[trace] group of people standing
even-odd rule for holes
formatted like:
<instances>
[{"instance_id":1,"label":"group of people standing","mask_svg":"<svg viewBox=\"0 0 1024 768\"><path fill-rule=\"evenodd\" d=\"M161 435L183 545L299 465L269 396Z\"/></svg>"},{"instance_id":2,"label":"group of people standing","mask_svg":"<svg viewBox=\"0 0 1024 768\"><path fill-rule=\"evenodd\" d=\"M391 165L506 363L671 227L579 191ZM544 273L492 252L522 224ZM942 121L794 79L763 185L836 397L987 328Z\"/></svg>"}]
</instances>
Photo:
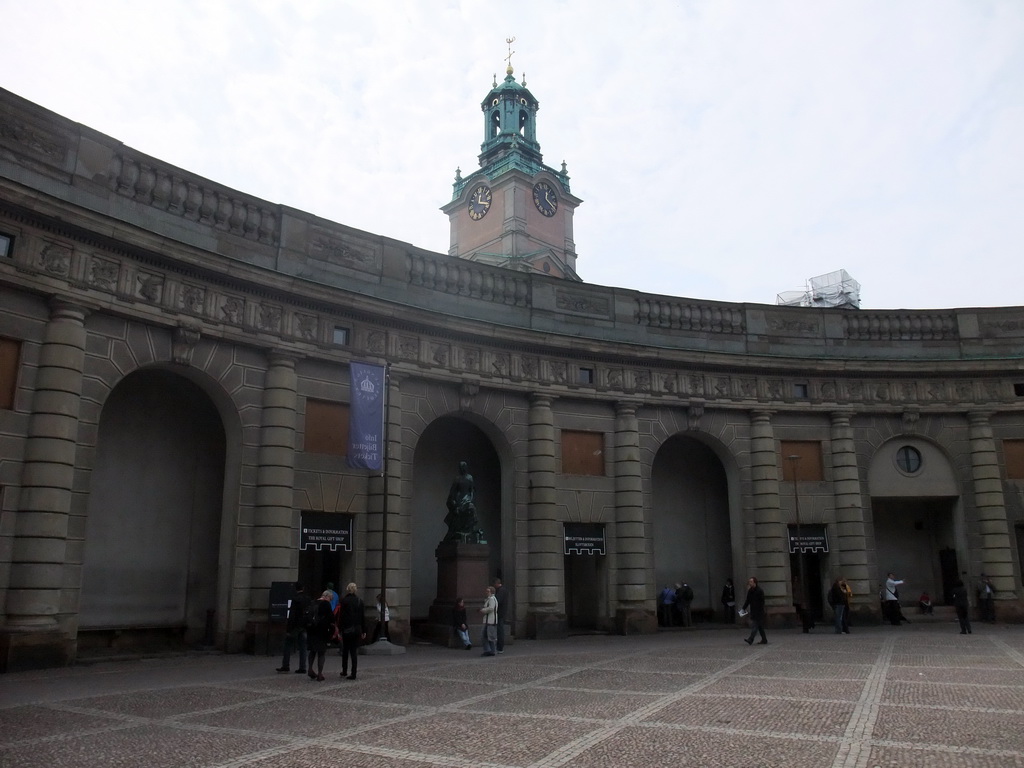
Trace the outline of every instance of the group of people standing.
<instances>
[{"instance_id":1,"label":"group of people standing","mask_svg":"<svg viewBox=\"0 0 1024 768\"><path fill-rule=\"evenodd\" d=\"M482 627L481 642L483 649L481 656L493 656L504 652L505 638L505 627L508 603L508 594L500 577L495 579L493 586L486 587L484 602L480 610ZM468 617L464 598L458 597L452 613L452 627L465 650L472 650L472 644L469 633Z\"/></svg>"},{"instance_id":2,"label":"group of people standing","mask_svg":"<svg viewBox=\"0 0 1024 768\"><path fill-rule=\"evenodd\" d=\"M694 599L694 592L692 588L686 581L675 583L674 587L667 584L659 595L659 624L666 627L675 626L689 627L693 624L691 607Z\"/></svg>"},{"instance_id":3,"label":"group of people standing","mask_svg":"<svg viewBox=\"0 0 1024 768\"><path fill-rule=\"evenodd\" d=\"M303 585L297 582L294 586L295 593L289 604L281 667L276 670L281 673L290 672L290 661L293 649L297 650L299 666L294 672L308 674L310 680L325 681L323 673L328 647L332 642L340 642L342 665L340 676L350 680L357 680L358 648L366 640L365 607L355 583L348 583L344 597L339 597L330 582L315 601L306 595ZM375 634L386 637L389 612L386 604L382 605L382 596L378 594L377 603L378 622ZM379 620L382 607L384 612L384 621Z\"/></svg>"}]
</instances>

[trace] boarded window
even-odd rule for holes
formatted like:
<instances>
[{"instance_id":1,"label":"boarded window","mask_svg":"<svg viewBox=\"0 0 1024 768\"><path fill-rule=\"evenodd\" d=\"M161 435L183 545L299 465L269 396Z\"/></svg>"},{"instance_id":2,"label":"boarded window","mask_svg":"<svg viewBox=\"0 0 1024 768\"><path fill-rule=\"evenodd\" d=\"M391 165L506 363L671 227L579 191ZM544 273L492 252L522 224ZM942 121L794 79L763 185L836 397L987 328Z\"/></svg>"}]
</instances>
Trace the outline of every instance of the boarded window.
<instances>
[{"instance_id":1,"label":"boarded window","mask_svg":"<svg viewBox=\"0 0 1024 768\"><path fill-rule=\"evenodd\" d=\"M604 434L599 432L587 432L562 430L561 435L562 459L562 474L601 476L605 475L604 446Z\"/></svg>"},{"instance_id":2,"label":"boarded window","mask_svg":"<svg viewBox=\"0 0 1024 768\"><path fill-rule=\"evenodd\" d=\"M13 409L20 353L20 343L11 339L0 338L0 409Z\"/></svg>"},{"instance_id":3,"label":"boarded window","mask_svg":"<svg viewBox=\"0 0 1024 768\"><path fill-rule=\"evenodd\" d=\"M1020 480L1024 479L1024 440L1003 440L1002 443L1007 479Z\"/></svg>"},{"instance_id":4,"label":"boarded window","mask_svg":"<svg viewBox=\"0 0 1024 768\"><path fill-rule=\"evenodd\" d=\"M346 456L349 436L349 408L347 404L307 399L305 418L305 452L341 456Z\"/></svg>"},{"instance_id":5,"label":"boarded window","mask_svg":"<svg viewBox=\"0 0 1024 768\"><path fill-rule=\"evenodd\" d=\"M821 443L817 441L781 441L781 454L782 476L784 481L819 481L824 480ZM789 458L795 456L800 458L796 459Z\"/></svg>"}]
</instances>

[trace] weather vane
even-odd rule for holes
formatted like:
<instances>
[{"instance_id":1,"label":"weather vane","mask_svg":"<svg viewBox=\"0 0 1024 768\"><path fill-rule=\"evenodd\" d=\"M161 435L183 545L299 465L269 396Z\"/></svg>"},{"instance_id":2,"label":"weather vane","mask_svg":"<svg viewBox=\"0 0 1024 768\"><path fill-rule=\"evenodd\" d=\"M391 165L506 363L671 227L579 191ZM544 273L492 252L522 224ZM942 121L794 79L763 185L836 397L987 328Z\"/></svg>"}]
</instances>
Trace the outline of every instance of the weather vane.
<instances>
[{"instance_id":1,"label":"weather vane","mask_svg":"<svg viewBox=\"0 0 1024 768\"><path fill-rule=\"evenodd\" d=\"M511 48L511 44L516 41L516 37L514 36L510 38L506 38L506 42L508 46L509 53L506 59L508 63L508 67L511 71L511 57L515 52Z\"/></svg>"}]
</instances>

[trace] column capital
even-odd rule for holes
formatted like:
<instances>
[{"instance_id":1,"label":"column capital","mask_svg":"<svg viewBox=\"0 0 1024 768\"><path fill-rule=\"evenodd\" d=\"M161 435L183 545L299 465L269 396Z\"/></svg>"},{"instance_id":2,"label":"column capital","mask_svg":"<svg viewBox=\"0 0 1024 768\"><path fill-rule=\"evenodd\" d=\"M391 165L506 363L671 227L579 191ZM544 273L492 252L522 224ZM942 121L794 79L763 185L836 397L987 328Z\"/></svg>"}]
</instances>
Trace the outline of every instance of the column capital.
<instances>
[{"instance_id":1,"label":"column capital","mask_svg":"<svg viewBox=\"0 0 1024 768\"><path fill-rule=\"evenodd\" d=\"M615 411L617 416L628 416L635 415L641 404L641 401L631 400L617 400L615 403Z\"/></svg>"},{"instance_id":2,"label":"column capital","mask_svg":"<svg viewBox=\"0 0 1024 768\"><path fill-rule=\"evenodd\" d=\"M974 427L986 427L990 425L990 420L995 411L990 410L972 410L967 414L970 425Z\"/></svg>"},{"instance_id":3,"label":"column capital","mask_svg":"<svg viewBox=\"0 0 1024 768\"><path fill-rule=\"evenodd\" d=\"M831 424L839 426L847 426L856 412L851 409L838 409L830 412Z\"/></svg>"},{"instance_id":4,"label":"column capital","mask_svg":"<svg viewBox=\"0 0 1024 768\"><path fill-rule=\"evenodd\" d=\"M281 367L294 369L297 362L301 357L297 354L276 349L271 349L266 351L266 356L269 367Z\"/></svg>"},{"instance_id":5,"label":"column capital","mask_svg":"<svg viewBox=\"0 0 1024 768\"><path fill-rule=\"evenodd\" d=\"M554 396L547 393L537 392L531 392L528 397L530 406L551 407L557 398Z\"/></svg>"},{"instance_id":6,"label":"column capital","mask_svg":"<svg viewBox=\"0 0 1024 768\"><path fill-rule=\"evenodd\" d=\"M51 320L59 320L63 319L75 321L81 323L92 313L93 309L82 304L68 300L60 296L53 295L49 297L50 317Z\"/></svg>"},{"instance_id":7,"label":"column capital","mask_svg":"<svg viewBox=\"0 0 1024 768\"><path fill-rule=\"evenodd\" d=\"M776 412L774 410L766 409L755 409L750 412L750 418L752 423L770 423L772 415Z\"/></svg>"}]
</instances>

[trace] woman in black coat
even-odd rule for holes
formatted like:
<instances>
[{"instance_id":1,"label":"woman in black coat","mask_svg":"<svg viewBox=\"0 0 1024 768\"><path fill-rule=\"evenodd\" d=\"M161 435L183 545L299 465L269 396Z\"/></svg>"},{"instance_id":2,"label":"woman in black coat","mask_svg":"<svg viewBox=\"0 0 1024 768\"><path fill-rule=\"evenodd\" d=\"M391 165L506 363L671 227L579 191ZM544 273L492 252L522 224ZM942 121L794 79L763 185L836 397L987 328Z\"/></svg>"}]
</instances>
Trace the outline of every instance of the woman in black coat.
<instances>
[{"instance_id":1,"label":"woman in black coat","mask_svg":"<svg viewBox=\"0 0 1024 768\"><path fill-rule=\"evenodd\" d=\"M307 633L310 649L308 664L308 674L310 678L319 681L324 681L323 671L326 657L327 646L335 631L334 616L331 607L331 600L332 592L328 590L323 592L316 602L316 608L311 624L307 628Z\"/></svg>"}]
</instances>

